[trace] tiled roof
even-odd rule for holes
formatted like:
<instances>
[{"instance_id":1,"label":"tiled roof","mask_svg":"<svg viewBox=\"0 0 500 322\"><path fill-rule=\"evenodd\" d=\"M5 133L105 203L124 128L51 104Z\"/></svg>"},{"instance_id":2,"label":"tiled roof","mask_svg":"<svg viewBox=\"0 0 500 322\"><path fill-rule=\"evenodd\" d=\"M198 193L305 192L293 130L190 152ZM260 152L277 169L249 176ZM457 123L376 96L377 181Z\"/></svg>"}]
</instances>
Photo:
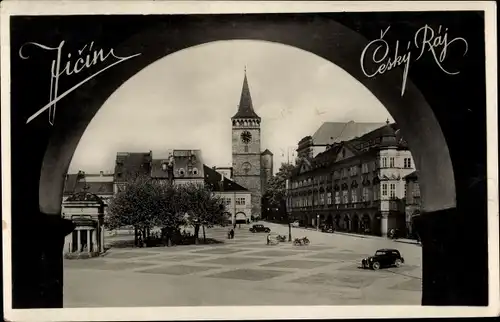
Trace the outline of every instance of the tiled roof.
<instances>
[{"instance_id":1,"label":"tiled roof","mask_svg":"<svg viewBox=\"0 0 500 322\"><path fill-rule=\"evenodd\" d=\"M201 150L174 150L173 156L174 162L173 168L174 178L182 178L189 179L200 178L204 178L204 167ZM192 171L188 171L196 169L198 172Z\"/></svg>"},{"instance_id":2,"label":"tiled roof","mask_svg":"<svg viewBox=\"0 0 500 322\"><path fill-rule=\"evenodd\" d=\"M269 150L267 149L260 154L262 155L271 155L272 157L273 153Z\"/></svg>"},{"instance_id":3,"label":"tiled roof","mask_svg":"<svg viewBox=\"0 0 500 322\"><path fill-rule=\"evenodd\" d=\"M387 135L396 135L396 131L400 129L396 123L391 123L393 124L384 124L373 130L359 137L356 141L368 141L375 138L381 137Z\"/></svg>"},{"instance_id":4,"label":"tiled roof","mask_svg":"<svg viewBox=\"0 0 500 322\"><path fill-rule=\"evenodd\" d=\"M98 195L104 195L113 194L113 186L114 186L113 182L86 182L83 180L79 180L81 181L76 182L72 188L68 183L65 187L64 192L65 195L71 195L76 193L85 192Z\"/></svg>"},{"instance_id":5,"label":"tiled roof","mask_svg":"<svg viewBox=\"0 0 500 322\"><path fill-rule=\"evenodd\" d=\"M367 133L383 126L386 123L381 123L361 122L359 123L352 121L346 123L344 122L326 122L322 124L320 128L316 131L312 137L314 145L321 145L332 144L336 142L347 141L355 138L356 137L360 137Z\"/></svg>"},{"instance_id":6,"label":"tiled roof","mask_svg":"<svg viewBox=\"0 0 500 322\"><path fill-rule=\"evenodd\" d=\"M233 119L239 118L262 119L254 112L253 105L249 87L246 72L245 73L242 90L239 104L237 113L233 117Z\"/></svg>"},{"instance_id":7,"label":"tiled roof","mask_svg":"<svg viewBox=\"0 0 500 322\"><path fill-rule=\"evenodd\" d=\"M118 182L123 182L133 178L137 174L149 175L150 173L151 152L147 152L145 153L117 153L114 174L114 180Z\"/></svg>"},{"instance_id":8,"label":"tiled roof","mask_svg":"<svg viewBox=\"0 0 500 322\"><path fill-rule=\"evenodd\" d=\"M164 162L168 162L168 160L157 159L153 159L151 163L151 176L152 178L156 178L167 179L168 177L168 171L164 171L162 167L162 165Z\"/></svg>"},{"instance_id":9,"label":"tiled roof","mask_svg":"<svg viewBox=\"0 0 500 322\"><path fill-rule=\"evenodd\" d=\"M205 165L203 166L204 172L204 178L205 184L216 192L237 192L248 191L247 189L239 185L235 182L223 176L215 170ZM222 178L225 180L221 181L221 179Z\"/></svg>"},{"instance_id":10,"label":"tiled roof","mask_svg":"<svg viewBox=\"0 0 500 322\"><path fill-rule=\"evenodd\" d=\"M406 180L411 179L418 179L418 170L416 170L412 172L404 177Z\"/></svg>"}]
</instances>

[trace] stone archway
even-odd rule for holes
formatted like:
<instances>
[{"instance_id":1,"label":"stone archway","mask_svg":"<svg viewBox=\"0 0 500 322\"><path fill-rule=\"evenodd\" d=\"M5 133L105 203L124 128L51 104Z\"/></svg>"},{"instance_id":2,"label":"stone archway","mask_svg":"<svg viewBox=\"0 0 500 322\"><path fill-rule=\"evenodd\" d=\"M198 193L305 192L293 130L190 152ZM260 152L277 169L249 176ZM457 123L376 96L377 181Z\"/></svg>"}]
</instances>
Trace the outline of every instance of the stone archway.
<instances>
[{"instance_id":1,"label":"stone archway","mask_svg":"<svg viewBox=\"0 0 500 322\"><path fill-rule=\"evenodd\" d=\"M297 18L292 22L287 22L257 24L239 15L236 19L230 16L223 22L210 23L211 29L204 28L208 21L194 22L192 26L178 33L169 33L169 24L163 23L148 31L139 33L113 49L122 56L133 55L136 48L148 48L130 65L124 64L110 73L104 73L93 82L87 83L74 93L58 103L58 113L56 125L51 131L51 137L44 156L40 176L38 197L41 212L45 214L59 215L63 186L63 176L67 169L77 145L88 124L107 98L125 81L146 66L160 58L182 49L212 41L235 39L250 39L277 42L300 48L327 59L342 68L362 83L384 104L401 128L410 146L417 168L425 169L420 178L424 212L436 212L454 208L456 204L455 197L455 183L452 164L446 142L438 122L422 95L409 80L405 96L400 97L400 73L387 73L375 78L366 78L360 72L358 54L368 41L356 32L336 22L329 20L320 15L312 21L307 20L302 23L297 23ZM335 43L343 43L334 50L323 42L325 38ZM70 108L84 105L86 108ZM188 37L182 37L184 31Z\"/></svg>"},{"instance_id":2,"label":"stone archway","mask_svg":"<svg viewBox=\"0 0 500 322\"><path fill-rule=\"evenodd\" d=\"M336 214L334 217L335 229L341 229L341 218L340 214Z\"/></svg>"},{"instance_id":3,"label":"stone archway","mask_svg":"<svg viewBox=\"0 0 500 322\"><path fill-rule=\"evenodd\" d=\"M420 240L420 236L421 232L419 230L421 229L420 224L421 216L420 211L416 210L412 215L410 221L409 234L411 238L416 238L414 239Z\"/></svg>"},{"instance_id":4,"label":"stone archway","mask_svg":"<svg viewBox=\"0 0 500 322\"><path fill-rule=\"evenodd\" d=\"M330 227L334 225L334 221L333 216L331 213L329 213L326 220L326 224Z\"/></svg>"},{"instance_id":5,"label":"stone archway","mask_svg":"<svg viewBox=\"0 0 500 322\"><path fill-rule=\"evenodd\" d=\"M372 231L372 226L371 219L369 215L365 213L362 217L361 220L362 223L364 228L363 233L371 233Z\"/></svg>"},{"instance_id":6,"label":"stone archway","mask_svg":"<svg viewBox=\"0 0 500 322\"><path fill-rule=\"evenodd\" d=\"M352 222L349 214L344 214L343 217L343 225L342 225L344 230L348 232L350 232L352 228Z\"/></svg>"},{"instance_id":7,"label":"stone archway","mask_svg":"<svg viewBox=\"0 0 500 322\"><path fill-rule=\"evenodd\" d=\"M246 214L243 212L237 212L235 215L235 223L238 224L244 224L248 223L248 219Z\"/></svg>"},{"instance_id":8,"label":"stone archway","mask_svg":"<svg viewBox=\"0 0 500 322\"><path fill-rule=\"evenodd\" d=\"M445 139L437 119L423 96L409 79L406 85L405 95L401 97L400 90L401 79L399 73L386 73L374 78L366 77L359 66L359 56L368 42L363 36L339 23L322 16L303 24L293 20L277 23L269 21L260 25L239 16L227 22L214 20L209 29L203 27L208 22L194 21L183 30L188 37L178 37L178 33L171 33L168 24L162 23L148 30L142 30L118 46L114 47L116 53L123 57L135 55L138 48L148 48L135 57L133 63L125 63L114 69L112 73L104 73L93 82L89 82L79 88L74 95L70 95L58 104L58 120L55 125L46 151L40 175L39 192L40 207L42 212L50 214L60 213L64 176L80 139L91 120L109 96L122 84L142 69L161 58L183 49L214 41L241 39L257 40L281 43L311 52L330 61L343 69L371 91L389 111L402 130L413 154L417 168L426 170L420 176L423 205L424 211L436 211L456 207L453 167ZM324 37L311 37L311 34L327 36L333 43L343 43L334 50L324 44ZM82 104L81 97L86 97L85 108L71 108Z\"/></svg>"},{"instance_id":9,"label":"stone archway","mask_svg":"<svg viewBox=\"0 0 500 322\"><path fill-rule=\"evenodd\" d=\"M358 216L359 215L355 213L353 216L352 221L351 230L354 232L358 233L360 230L360 221Z\"/></svg>"}]
</instances>

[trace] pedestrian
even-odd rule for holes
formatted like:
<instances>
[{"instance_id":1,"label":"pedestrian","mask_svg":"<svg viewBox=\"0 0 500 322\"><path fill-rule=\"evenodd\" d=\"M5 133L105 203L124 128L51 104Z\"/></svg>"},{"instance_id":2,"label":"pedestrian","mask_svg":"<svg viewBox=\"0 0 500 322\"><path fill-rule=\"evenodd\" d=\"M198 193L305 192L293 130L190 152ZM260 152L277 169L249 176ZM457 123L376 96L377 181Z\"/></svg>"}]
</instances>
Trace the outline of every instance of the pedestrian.
<instances>
[{"instance_id":1,"label":"pedestrian","mask_svg":"<svg viewBox=\"0 0 500 322\"><path fill-rule=\"evenodd\" d=\"M231 239L234 239L234 231L232 228L230 232Z\"/></svg>"},{"instance_id":2,"label":"pedestrian","mask_svg":"<svg viewBox=\"0 0 500 322\"><path fill-rule=\"evenodd\" d=\"M267 238L267 245L271 244L270 243L270 234L268 234L266 240Z\"/></svg>"}]
</instances>

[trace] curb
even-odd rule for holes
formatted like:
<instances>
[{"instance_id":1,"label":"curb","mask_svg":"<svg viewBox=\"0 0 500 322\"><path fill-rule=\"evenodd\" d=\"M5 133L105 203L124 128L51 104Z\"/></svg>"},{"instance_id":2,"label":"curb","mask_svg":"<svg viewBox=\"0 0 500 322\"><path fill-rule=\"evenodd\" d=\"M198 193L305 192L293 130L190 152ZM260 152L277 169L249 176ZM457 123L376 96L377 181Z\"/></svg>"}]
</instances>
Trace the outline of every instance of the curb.
<instances>
[{"instance_id":1,"label":"curb","mask_svg":"<svg viewBox=\"0 0 500 322\"><path fill-rule=\"evenodd\" d=\"M384 240L392 240L386 237L370 235L364 235L351 233L335 231L333 234L355 237L367 239ZM405 240L395 239L394 242L402 243L419 246L420 245L422 245L416 241ZM311 231L315 231L320 232L314 228L306 227L299 227L299 228ZM286 224L275 223L271 222L266 222L268 223L286 226Z\"/></svg>"}]
</instances>

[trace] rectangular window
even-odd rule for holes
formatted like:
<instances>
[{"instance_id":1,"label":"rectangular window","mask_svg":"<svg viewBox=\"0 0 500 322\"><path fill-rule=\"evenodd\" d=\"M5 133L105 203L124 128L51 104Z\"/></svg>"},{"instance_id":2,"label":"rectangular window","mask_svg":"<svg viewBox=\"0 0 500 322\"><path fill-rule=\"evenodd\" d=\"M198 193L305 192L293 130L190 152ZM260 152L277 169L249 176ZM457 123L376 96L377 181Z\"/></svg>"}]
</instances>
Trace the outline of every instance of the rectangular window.
<instances>
[{"instance_id":1,"label":"rectangular window","mask_svg":"<svg viewBox=\"0 0 500 322\"><path fill-rule=\"evenodd\" d=\"M382 168L386 168L387 166L387 159L388 158L384 157L382 159Z\"/></svg>"},{"instance_id":2,"label":"rectangular window","mask_svg":"<svg viewBox=\"0 0 500 322\"><path fill-rule=\"evenodd\" d=\"M337 191L335 193L335 204L340 204L340 193L341 192Z\"/></svg>"},{"instance_id":3,"label":"rectangular window","mask_svg":"<svg viewBox=\"0 0 500 322\"><path fill-rule=\"evenodd\" d=\"M226 198L225 202L227 206L230 206L231 204L231 198Z\"/></svg>"},{"instance_id":4,"label":"rectangular window","mask_svg":"<svg viewBox=\"0 0 500 322\"><path fill-rule=\"evenodd\" d=\"M396 185L394 184L390 184L390 198L395 198L396 194L395 191L396 193L395 189L396 191Z\"/></svg>"},{"instance_id":5,"label":"rectangular window","mask_svg":"<svg viewBox=\"0 0 500 322\"><path fill-rule=\"evenodd\" d=\"M418 183L414 183L413 194L414 197L420 197L420 192L419 185Z\"/></svg>"},{"instance_id":6,"label":"rectangular window","mask_svg":"<svg viewBox=\"0 0 500 322\"><path fill-rule=\"evenodd\" d=\"M369 188L365 187L363 189L363 201L369 201Z\"/></svg>"},{"instance_id":7,"label":"rectangular window","mask_svg":"<svg viewBox=\"0 0 500 322\"><path fill-rule=\"evenodd\" d=\"M244 152L248 152L249 150L248 146L246 144L244 147Z\"/></svg>"},{"instance_id":8,"label":"rectangular window","mask_svg":"<svg viewBox=\"0 0 500 322\"><path fill-rule=\"evenodd\" d=\"M235 200L236 205L245 205L245 201L246 201L244 197L237 197Z\"/></svg>"},{"instance_id":9,"label":"rectangular window","mask_svg":"<svg viewBox=\"0 0 500 322\"><path fill-rule=\"evenodd\" d=\"M332 196L331 192L328 192L327 195L327 201L328 205L332 204Z\"/></svg>"},{"instance_id":10,"label":"rectangular window","mask_svg":"<svg viewBox=\"0 0 500 322\"><path fill-rule=\"evenodd\" d=\"M411 158L405 158L404 161L404 168L411 168Z\"/></svg>"},{"instance_id":11,"label":"rectangular window","mask_svg":"<svg viewBox=\"0 0 500 322\"><path fill-rule=\"evenodd\" d=\"M382 196L387 196L387 184L382 184Z\"/></svg>"},{"instance_id":12,"label":"rectangular window","mask_svg":"<svg viewBox=\"0 0 500 322\"><path fill-rule=\"evenodd\" d=\"M404 196L406 199L407 195L407 186L405 183L404 188Z\"/></svg>"},{"instance_id":13,"label":"rectangular window","mask_svg":"<svg viewBox=\"0 0 500 322\"><path fill-rule=\"evenodd\" d=\"M325 198L324 197L324 193L320 193L320 205L324 205Z\"/></svg>"},{"instance_id":14,"label":"rectangular window","mask_svg":"<svg viewBox=\"0 0 500 322\"><path fill-rule=\"evenodd\" d=\"M352 191L351 189L351 199L352 203L356 203L357 201L357 189L353 189Z\"/></svg>"},{"instance_id":15,"label":"rectangular window","mask_svg":"<svg viewBox=\"0 0 500 322\"><path fill-rule=\"evenodd\" d=\"M349 202L348 191L346 190L343 191L343 196L342 196L343 198L342 203L344 204L348 204Z\"/></svg>"},{"instance_id":16,"label":"rectangular window","mask_svg":"<svg viewBox=\"0 0 500 322\"><path fill-rule=\"evenodd\" d=\"M363 163L362 166L362 173L368 173L369 171L368 163Z\"/></svg>"},{"instance_id":17,"label":"rectangular window","mask_svg":"<svg viewBox=\"0 0 500 322\"><path fill-rule=\"evenodd\" d=\"M395 159L394 157L390 157L390 165L388 165L392 168L396 167L395 166Z\"/></svg>"}]
</instances>

